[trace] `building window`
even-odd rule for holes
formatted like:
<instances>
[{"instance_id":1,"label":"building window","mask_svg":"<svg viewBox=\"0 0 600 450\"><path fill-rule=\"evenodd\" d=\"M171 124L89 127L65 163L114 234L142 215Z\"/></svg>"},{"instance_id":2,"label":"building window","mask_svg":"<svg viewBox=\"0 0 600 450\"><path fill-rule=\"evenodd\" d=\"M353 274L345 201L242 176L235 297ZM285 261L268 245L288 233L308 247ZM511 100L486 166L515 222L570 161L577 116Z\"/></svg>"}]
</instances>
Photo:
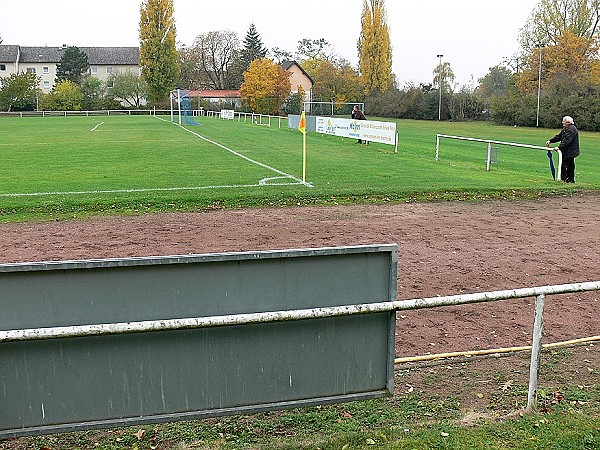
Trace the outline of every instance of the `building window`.
<instances>
[{"instance_id":1,"label":"building window","mask_svg":"<svg viewBox=\"0 0 600 450\"><path fill-rule=\"evenodd\" d=\"M43 88L46 89L50 89L50 82L48 81L44 81L43 84Z\"/></svg>"},{"instance_id":2,"label":"building window","mask_svg":"<svg viewBox=\"0 0 600 450\"><path fill-rule=\"evenodd\" d=\"M112 74L113 72L113 67L111 66L107 66L106 71L107 74Z\"/></svg>"},{"instance_id":3,"label":"building window","mask_svg":"<svg viewBox=\"0 0 600 450\"><path fill-rule=\"evenodd\" d=\"M26 68L26 70L27 73L31 73L35 74L36 72L36 71L35 67L30 67Z\"/></svg>"},{"instance_id":4,"label":"building window","mask_svg":"<svg viewBox=\"0 0 600 450\"><path fill-rule=\"evenodd\" d=\"M0 64L0 69L1 71L5 71L6 69L6 65L4 64Z\"/></svg>"},{"instance_id":5,"label":"building window","mask_svg":"<svg viewBox=\"0 0 600 450\"><path fill-rule=\"evenodd\" d=\"M43 68L43 72L44 74L48 74L49 72L49 68L48 66L44 66Z\"/></svg>"},{"instance_id":6,"label":"building window","mask_svg":"<svg viewBox=\"0 0 600 450\"><path fill-rule=\"evenodd\" d=\"M98 73L98 67L96 66L91 66L90 69L90 73L93 75L97 75Z\"/></svg>"}]
</instances>

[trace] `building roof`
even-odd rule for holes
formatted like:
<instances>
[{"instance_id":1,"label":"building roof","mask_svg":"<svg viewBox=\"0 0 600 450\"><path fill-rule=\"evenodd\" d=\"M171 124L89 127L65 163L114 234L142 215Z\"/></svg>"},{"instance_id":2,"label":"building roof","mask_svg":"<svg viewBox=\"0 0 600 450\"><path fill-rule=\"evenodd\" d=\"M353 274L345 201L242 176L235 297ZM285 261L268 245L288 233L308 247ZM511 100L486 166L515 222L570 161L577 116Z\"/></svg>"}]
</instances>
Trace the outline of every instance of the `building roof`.
<instances>
[{"instance_id":1,"label":"building roof","mask_svg":"<svg viewBox=\"0 0 600 450\"><path fill-rule=\"evenodd\" d=\"M59 63L62 56L62 47L20 47L20 54L19 63Z\"/></svg>"},{"instance_id":2,"label":"building roof","mask_svg":"<svg viewBox=\"0 0 600 450\"><path fill-rule=\"evenodd\" d=\"M7 63L5 62L10 62L14 63L17 59L18 51L18 45L0 45L0 62Z\"/></svg>"},{"instance_id":3,"label":"building roof","mask_svg":"<svg viewBox=\"0 0 600 450\"><path fill-rule=\"evenodd\" d=\"M0 62L10 62L14 63L17 59L17 55L19 54L19 45L0 45Z\"/></svg>"},{"instance_id":4,"label":"building roof","mask_svg":"<svg viewBox=\"0 0 600 450\"><path fill-rule=\"evenodd\" d=\"M88 61L90 65L139 65L139 47L83 47L79 48L88 55Z\"/></svg>"},{"instance_id":5,"label":"building roof","mask_svg":"<svg viewBox=\"0 0 600 450\"><path fill-rule=\"evenodd\" d=\"M189 95L194 97L213 98L241 98L240 90L189 90Z\"/></svg>"},{"instance_id":6,"label":"building roof","mask_svg":"<svg viewBox=\"0 0 600 450\"><path fill-rule=\"evenodd\" d=\"M294 60L286 60L281 63L281 65L284 70L288 70L294 65L296 65L301 71L311 82L314 86L314 81L310 75Z\"/></svg>"},{"instance_id":7,"label":"building roof","mask_svg":"<svg viewBox=\"0 0 600 450\"><path fill-rule=\"evenodd\" d=\"M19 63L59 63L66 46L58 47L28 47L13 45L0 45L0 62L15 62L20 50ZM89 65L139 65L139 47L80 47L80 49L87 54Z\"/></svg>"}]
</instances>

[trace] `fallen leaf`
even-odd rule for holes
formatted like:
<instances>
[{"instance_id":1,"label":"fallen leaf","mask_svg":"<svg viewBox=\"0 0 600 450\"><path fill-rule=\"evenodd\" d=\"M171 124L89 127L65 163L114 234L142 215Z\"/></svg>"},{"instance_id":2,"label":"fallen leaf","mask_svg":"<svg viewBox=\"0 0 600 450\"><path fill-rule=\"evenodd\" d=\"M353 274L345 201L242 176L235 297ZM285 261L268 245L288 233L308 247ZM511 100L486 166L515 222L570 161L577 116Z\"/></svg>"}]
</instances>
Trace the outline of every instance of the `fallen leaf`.
<instances>
[{"instance_id":1,"label":"fallen leaf","mask_svg":"<svg viewBox=\"0 0 600 450\"><path fill-rule=\"evenodd\" d=\"M366 444L369 445L374 445L377 443L374 440L369 438L369 439L366 440Z\"/></svg>"},{"instance_id":2,"label":"fallen leaf","mask_svg":"<svg viewBox=\"0 0 600 450\"><path fill-rule=\"evenodd\" d=\"M353 416L349 413L345 411L344 411L342 415L343 415L344 418L352 418Z\"/></svg>"},{"instance_id":3,"label":"fallen leaf","mask_svg":"<svg viewBox=\"0 0 600 450\"><path fill-rule=\"evenodd\" d=\"M444 437L448 437L449 435L449 433L443 432L441 432L441 436Z\"/></svg>"},{"instance_id":4,"label":"fallen leaf","mask_svg":"<svg viewBox=\"0 0 600 450\"><path fill-rule=\"evenodd\" d=\"M482 398L485 396L481 393L477 393L476 396L481 399Z\"/></svg>"},{"instance_id":5,"label":"fallen leaf","mask_svg":"<svg viewBox=\"0 0 600 450\"><path fill-rule=\"evenodd\" d=\"M505 391L506 391L511 387L512 387L513 380L509 380L502 386L502 390Z\"/></svg>"},{"instance_id":6,"label":"fallen leaf","mask_svg":"<svg viewBox=\"0 0 600 450\"><path fill-rule=\"evenodd\" d=\"M134 435L138 438L136 439L141 440L143 435L144 435L145 431L144 429L138 429L138 430Z\"/></svg>"}]
</instances>

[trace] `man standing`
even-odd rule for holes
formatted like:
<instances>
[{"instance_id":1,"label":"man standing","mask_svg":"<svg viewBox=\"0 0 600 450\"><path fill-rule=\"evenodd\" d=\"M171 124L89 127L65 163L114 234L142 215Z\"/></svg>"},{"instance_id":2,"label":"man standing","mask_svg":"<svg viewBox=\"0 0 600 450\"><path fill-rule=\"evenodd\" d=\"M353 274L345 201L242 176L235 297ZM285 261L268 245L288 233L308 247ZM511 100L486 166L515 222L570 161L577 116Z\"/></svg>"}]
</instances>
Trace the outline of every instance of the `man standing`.
<instances>
[{"instance_id":1,"label":"man standing","mask_svg":"<svg viewBox=\"0 0 600 450\"><path fill-rule=\"evenodd\" d=\"M351 118L355 120L366 120L366 118L362 111L359 109L358 105L355 105L353 109L351 114ZM358 138L357 143L362 143L362 140ZM365 144L368 144L368 141L365 141Z\"/></svg>"},{"instance_id":2,"label":"man standing","mask_svg":"<svg viewBox=\"0 0 600 450\"><path fill-rule=\"evenodd\" d=\"M546 146L549 147L551 143L560 142L558 148L562 153L561 180L570 184L575 182L575 158L580 154L578 129L575 126L573 118L569 116L565 116L562 120L563 128L560 133L556 135L546 142Z\"/></svg>"}]
</instances>

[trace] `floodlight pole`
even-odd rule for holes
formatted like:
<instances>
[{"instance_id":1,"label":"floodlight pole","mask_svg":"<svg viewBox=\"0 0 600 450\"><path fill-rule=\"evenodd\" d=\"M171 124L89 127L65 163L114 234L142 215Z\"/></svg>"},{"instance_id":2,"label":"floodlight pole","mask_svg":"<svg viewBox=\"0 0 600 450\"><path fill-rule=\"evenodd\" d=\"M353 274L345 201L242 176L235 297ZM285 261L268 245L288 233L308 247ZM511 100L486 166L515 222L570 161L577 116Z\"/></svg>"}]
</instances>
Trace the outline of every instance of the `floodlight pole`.
<instances>
[{"instance_id":1,"label":"floodlight pole","mask_svg":"<svg viewBox=\"0 0 600 450\"><path fill-rule=\"evenodd\" d=\"M540 102L541 88L541 81L542 59L542 45L538 43L539 54L539 58L538 79L538 84L537 101L536 122L536 127L539 127Z\"/></svg>"},{"instance_id":2,"label":"floodlight pole","mask_svg":"<svg viewBox=\"0 0 600 450\"><path fill-rule=\"evenodd\" d=\"M437 56L439 59L439 75L438 73L439 79L439 101L438 116L438 120L441 121L441 115L442 95L442 62L443 54L438 54Z\"/></svg>"}]
</instances>

